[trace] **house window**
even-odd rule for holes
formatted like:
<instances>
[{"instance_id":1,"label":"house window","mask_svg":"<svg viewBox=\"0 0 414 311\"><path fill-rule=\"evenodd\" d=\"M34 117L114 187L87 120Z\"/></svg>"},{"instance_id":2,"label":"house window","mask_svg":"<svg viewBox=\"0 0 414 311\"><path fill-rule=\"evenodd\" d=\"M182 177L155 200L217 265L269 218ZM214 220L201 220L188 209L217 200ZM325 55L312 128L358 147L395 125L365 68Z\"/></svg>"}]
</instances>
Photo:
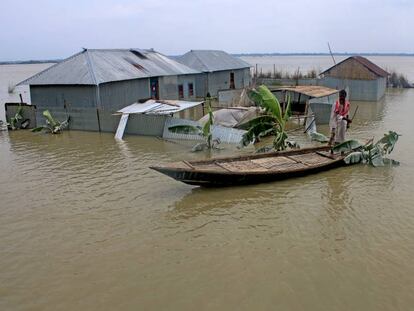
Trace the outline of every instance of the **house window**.
<instances>
[{"instance_id":1,"label":"house window","mask_svg":"<svg viewBox=\"0 0 414 311\"><path fill-rule=\"evenodd\" d=\"M235 72L231 72L230 75L230 89L235 89L234 73Z\"/></svg>"},{"instance_id":2,"label":"house window","mask_svg":"<svg viewBox=\"0 0 414 311\"><path fill-rule=\"evenodd\" d=\"M193 83L189 83L188 86L189 97L192 97L194 94Z\"/></svg>"},{"instance_id":3,"label":"house window","mask_svg":"<svg viewBox=\"0 0 414 311\"><path fill-rule=\"evenodd\" d=\"M178 93L179 99L183 99L184 97L184 89L182 84L178 85Z\"/></svg>"}]
</instances>

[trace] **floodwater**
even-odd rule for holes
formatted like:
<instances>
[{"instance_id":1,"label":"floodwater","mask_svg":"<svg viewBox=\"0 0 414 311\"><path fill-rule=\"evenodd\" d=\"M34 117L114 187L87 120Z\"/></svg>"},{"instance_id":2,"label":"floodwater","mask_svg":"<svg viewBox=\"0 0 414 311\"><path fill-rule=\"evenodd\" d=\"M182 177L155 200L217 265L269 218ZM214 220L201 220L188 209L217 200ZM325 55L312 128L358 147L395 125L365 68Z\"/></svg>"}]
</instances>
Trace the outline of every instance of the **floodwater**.
<instances>
[{"instance_id":1,"label":"floodwater","mask_svg":"<svg viewBox=\"0 0 414 311\"><path fill-rule=\"evenodd\" d=\"M0 120L6 121L5 114L4 103L9 102L20 102L20 98L19 94L21 94L22 98L25 103L31 103L30 96L29 87L26 85L15 86L20 82L41 71L53 65L52 63L43 63L41 64L24 64L0 65Z\"/></svg>"},{"instance_id":2,"label":"floodwater","mask_svg":"<svg viewBox=\"0 0 414 311\"><path fill-rule=\"evenodd\" d=\"M361 165L341 168L311 176L278 182L249 186L214 189L197 188L180 183L149 169L150 165L174 160L203 158L211 155L190 153L191 144L173 143L149 137L126 136L124 142L115 142L112 134L72 131L57 135L36 134L26 131L0 132L0 310L345 310L411 310L414 305L414 195L412 181L414 177L414 126L412 108L414 90L388 91L383 101L378 103L352 103L354 108L358 105L359 109L347 137L361 138L380 137L389 129L403 134L391 157L401 162L399 167L374 168ZM216 156L239 153L236 149L226 146L226 150L212 154ZM304 145L307 138L299 133L293 136ZM326 133L325 126L318 130Z\"/></svg>"}]
</instances>

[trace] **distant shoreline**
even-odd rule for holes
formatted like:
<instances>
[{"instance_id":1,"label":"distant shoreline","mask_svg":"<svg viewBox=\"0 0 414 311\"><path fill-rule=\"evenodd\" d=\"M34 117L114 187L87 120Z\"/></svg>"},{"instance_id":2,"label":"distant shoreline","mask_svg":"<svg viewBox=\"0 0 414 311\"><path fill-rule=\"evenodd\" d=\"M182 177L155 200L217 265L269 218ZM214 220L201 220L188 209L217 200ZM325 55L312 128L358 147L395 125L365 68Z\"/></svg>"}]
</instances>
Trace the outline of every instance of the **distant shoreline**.
<instances>
[{"instance_id":1,"label":"distant shoreline","mask_svg":"<svg viewBox=\"0 0 414 311\"><path fill-rule=\"evenodd\" d=\"M331 54L329 53L233 53L235 54L230 54L238 57L249 56L253 57L260 56L314 56L331 56ZM354 55L367 56L414 56L414 53L333 53L334 56L352 56Z\"/></svg>"},{"instance_id":2,"label":"distant shoreline","mask_svg":"<svg viewBox=\"0 0 414 311\"><path fill-rule=\"evenodd\" d=\"M301 52L295 53L282 53L275 52L271 53L229 53L232 55L238 57L252 57L275 56L282 56L280 57L287 56L329 56L332 54L326 53L299 53ZM351 53L346 52L342 53L333 53L334 56L351 56L355 55L368 56L386 56L413 57L414 53ZM64 59L53 59L49 60L34 60L12 61L0 61L0 65L5 65L26 64L36 64L53 63L57 63L62 61ZM179 55L171 55L168 57L176 57Z\"/></svg>"},{"instance_id":3,"label":"distant shoreline","mask_svg":"<svg viewBox=\"0 0 414 311\"><path fill-rule=\"evenodd\" d=\"M25 64L36 64L53 63L57 63L61 61L62 60L58 60L54 59L55 60L36 60L18 61L0 61L0 65L8 65Z\"/></svg>"}]
</instances>

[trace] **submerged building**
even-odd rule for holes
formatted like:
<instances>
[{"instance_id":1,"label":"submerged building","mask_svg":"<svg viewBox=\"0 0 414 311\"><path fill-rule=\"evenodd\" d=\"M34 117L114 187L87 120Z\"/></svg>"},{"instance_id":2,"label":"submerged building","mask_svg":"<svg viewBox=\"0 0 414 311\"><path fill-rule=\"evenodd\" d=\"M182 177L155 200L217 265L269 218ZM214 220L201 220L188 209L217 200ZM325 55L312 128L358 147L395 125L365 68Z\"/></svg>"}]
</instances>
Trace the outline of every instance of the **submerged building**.
<instances>
[{"instance_id":1,"label":"submerged building","mask_svg":"<svg viewBox=\"0 0 414 311\"><path fill-rule=\"evenodd\" d=\"M195 93L197 97L205 97L208 93L212 96L218 96L219 91L224 90L241 89L250 85L251 79L250 69L251 65L246 62L223 51L215 50L191 50L185 54L176 58L177 61L189 67L201 72L201 74L196 75L196 84Z\"/></svg>"},{"instance_id":2,"label":"submerged building","mask_svg":"<svg viewBox=\"0 0 414 311\"><path fill-rule=\"evenodd\" d=\"M366 58L359 56L353 56L344 60L321 73L322 77L321 84L328 87L338 89L349 88L349 95L351 100L371 101L376 101L380 99L384 96L389 73L370 61Z\"/></svg>"},{"instance_id":3,"label":"submerged building","mask_svg":"<svg viewBox=\"0 0 414 311\"><path fill-rule=\"evenodd\" d=\"M190 100L195 99L196 78L200 72L153 50L129 49L84 49L84 50L56 64L28 79L19 84L29 84L32 104L37 107L37 121L43 123L43 110L49 110L53 116L60 120L70 116L70 129L115 132L120 117L112 115L118 110L135 102L140 102L150 98L157 99L183 99ZM157 122L157 119L151 120L147 118L145 123Z\"/></svg>"}]
</instances>

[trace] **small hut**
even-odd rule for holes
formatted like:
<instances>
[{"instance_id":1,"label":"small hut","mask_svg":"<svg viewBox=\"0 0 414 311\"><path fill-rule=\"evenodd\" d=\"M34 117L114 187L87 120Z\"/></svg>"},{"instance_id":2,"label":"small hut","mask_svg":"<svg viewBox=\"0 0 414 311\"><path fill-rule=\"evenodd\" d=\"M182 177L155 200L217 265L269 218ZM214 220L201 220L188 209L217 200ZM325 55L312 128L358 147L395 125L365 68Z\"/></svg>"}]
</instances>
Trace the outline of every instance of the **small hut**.
<instances>
[{"instance_id":1,"label":"small hut","mask_svg":"<svg viewBox=\"0 0 414 311\"><path fill-rule=\"evenodd\" d=\"M389 73L366 58L359 56L353 56L344 60L321 73L322 77L321 84L331 88L340 89L349 88L349 95L350 100L370 101L378 101L384 96L386 87L387 79Z\"/></svg>"}]
</instances>

